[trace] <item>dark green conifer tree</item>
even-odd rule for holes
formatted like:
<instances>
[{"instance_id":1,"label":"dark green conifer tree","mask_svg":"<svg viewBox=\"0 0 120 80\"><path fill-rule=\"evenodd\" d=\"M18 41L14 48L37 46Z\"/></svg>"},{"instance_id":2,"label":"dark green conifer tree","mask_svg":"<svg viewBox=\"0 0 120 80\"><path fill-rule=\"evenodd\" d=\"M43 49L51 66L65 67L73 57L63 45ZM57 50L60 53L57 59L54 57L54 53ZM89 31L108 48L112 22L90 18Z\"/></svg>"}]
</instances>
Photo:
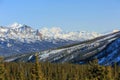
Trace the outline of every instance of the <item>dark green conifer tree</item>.
<instances>
[{"instance_id":1,"label":"dark green conifer tree","mask_svg":"<svg viewBox=\"0 0 120 80\"><path fill-rule=\"evenodd\" d=\"M91 62L90 63L90 68L88 70L89 73L88 74L90 80L105 80L106 73L105 72L105 67L101 66L98 64L98 60L96 59Z\"/></svg>"},{"instance_id":2,"label":"dark green conifer tree","mask_svg":"<svg viewBox=\"0 0 120 80\"><path fill-rule=\"evenodd\" d=\"M19 68L18 72L18 74L17 78L19 79L16 80L25 80L24 73L21 62Z\"/></svg>"},{"instance_id":3,"label":"dark green conifer tree","mask_svg":"<svg viewBox=\"0 0 120 80\"><path fill-rule=\"evenodd\" d=\"M3 59L4 58L0 57L0 80L5 80L5 67L4 66Z\"/></svg>"},{"instance_id":4,"label":"dark green conifer tree","mask_svg":"<svg viewBox=\"0 0 120 80\"><path fill-rule=\"evenodd\" d=\"M31 77L32 75L32 80L45 80L45 79L42 72L40 63L39 62L38 53L36 53L35 56L35 63L33 69L32 67Z\"/></svg>"}]
</instances>

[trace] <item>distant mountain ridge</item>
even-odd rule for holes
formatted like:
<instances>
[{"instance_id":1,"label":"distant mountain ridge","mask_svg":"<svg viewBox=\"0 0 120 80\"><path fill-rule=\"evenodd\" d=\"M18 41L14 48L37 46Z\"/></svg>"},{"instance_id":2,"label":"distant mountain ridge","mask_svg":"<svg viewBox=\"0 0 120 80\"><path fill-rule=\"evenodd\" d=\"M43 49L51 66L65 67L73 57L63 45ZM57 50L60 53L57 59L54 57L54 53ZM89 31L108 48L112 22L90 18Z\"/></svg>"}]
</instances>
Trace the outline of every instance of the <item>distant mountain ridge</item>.
<instances>
[{"instance_id":1,"label":"distant mountain ridge","mask_svg":"<svg viewBox=\"0 0 120 80\"><path fill-rule=\"evenodd\" d=\"M3 56L7 56L15 54L24 53L37 52L41 50L44 50L53 48L77 42L86 40L91 39L92 39L101 35L101 34L94 32L90 32L92 33L83 31L81 32L70 32L66 33L61 30L60 28L56 28L56 27L50 29L46 28L40 29L33 29L33 28L29 26L24 24L24 25L17 23L13 23L15 24L10 25L6 27L7 26L0 26L0 55Z\"/></svg>"}]
</instances>

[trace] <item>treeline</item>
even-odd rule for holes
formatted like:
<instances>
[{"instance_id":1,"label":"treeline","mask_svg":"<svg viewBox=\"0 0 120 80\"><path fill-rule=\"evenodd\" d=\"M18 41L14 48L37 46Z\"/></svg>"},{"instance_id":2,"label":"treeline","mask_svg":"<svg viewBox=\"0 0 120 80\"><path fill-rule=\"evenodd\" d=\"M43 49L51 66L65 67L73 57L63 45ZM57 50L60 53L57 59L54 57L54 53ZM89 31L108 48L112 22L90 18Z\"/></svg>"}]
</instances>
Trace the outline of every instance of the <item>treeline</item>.
<instances>
[{"instance_id":1,"label":"treeline","mask_svg":"<svg viewBox=\"0 0 120 80\"><path fill-rule=\"evenodd\" d=\"M5 62L1 61L4 59L0 58L0 80L120 80L120 67L115 64L115 65L111 67L112 66L102 66L98 65L98 63L97 59L92 61L87 64L83 65L73 64L66 63L62 64L61 62L61 64L55 63L53 64L48 62L44 63L39 63L39 61L37 55L36 56L36 61L35 63L31 63L15 62Z\"/></svg>"}]
</instances>

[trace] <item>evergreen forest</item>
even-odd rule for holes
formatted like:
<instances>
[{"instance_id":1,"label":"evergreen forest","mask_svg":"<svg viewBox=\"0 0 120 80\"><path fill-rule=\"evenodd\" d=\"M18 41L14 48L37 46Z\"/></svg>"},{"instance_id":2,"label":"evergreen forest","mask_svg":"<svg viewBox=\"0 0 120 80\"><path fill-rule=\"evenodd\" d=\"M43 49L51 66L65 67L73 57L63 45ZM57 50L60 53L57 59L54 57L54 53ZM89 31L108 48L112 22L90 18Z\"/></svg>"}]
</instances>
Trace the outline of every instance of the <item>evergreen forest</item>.
<instances>
[{"instance_id":1,"label":"evergreen forest","mask_svg":"<svg viewBox=\"0 0 120 80\"><path fill-rule=\"evenodd\" d=\"M4 62L2 57L0 57L0 80L120 80L120 67L115 64L112 66L103 66L98 64L98 60L96 59L91 61L86 64L78 64L62 63L55 63L43 62L45 63L39 62L38 56L36 54L36 61L34 63L30 62L27 63L23 62Z\"/></svg>"}]
</instances>

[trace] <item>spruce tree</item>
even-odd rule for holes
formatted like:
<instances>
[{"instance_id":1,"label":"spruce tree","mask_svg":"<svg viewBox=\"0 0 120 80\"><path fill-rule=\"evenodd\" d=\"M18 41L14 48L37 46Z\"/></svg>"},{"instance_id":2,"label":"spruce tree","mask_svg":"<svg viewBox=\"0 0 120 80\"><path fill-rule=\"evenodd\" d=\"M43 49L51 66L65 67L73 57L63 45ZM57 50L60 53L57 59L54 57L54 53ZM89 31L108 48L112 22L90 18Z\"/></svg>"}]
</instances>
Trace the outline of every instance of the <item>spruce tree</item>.
<instances>
[{"instance_id":1,"label":"spruce tree","mask_svg":"<svg viewBox=\"0 0 120 80\"><path fill-rule=\"evenodd\" d=\"M40 63L39 62L38 53L36 53L35 56L35 63L33 68L32 69L32 74L31 72L32 80L45 80L45 79L42 72Z\"/></svg>"},{"instance_id":2,"label":"spruce tree","mask_svg":"<svg viewBox=\"0 0 120 80\"><path fill-rule=\"evenodd\" d=\"M101 66L98 64L98 60L96 59L91 62L90 63L90 68L88 70L89 74L88 72L89 79L94 80L104 80L106 75L105 71L105 67Z\"/></svg>"},{"instance_id":3,"label":"spruce tree","mask_svg":"<svg viewBox=\"0 0 120 80\"><path fill-rule=\"evenodd\" d=\"M3 59L4 58L0 57L0 80L5 80L5 70L4 66Z\"/></svg>"},{"instance_id":4,"label":"spruce tree","mask_svg":"<svg viewBox=\"0 0 120 80\"><path fill-rule=\"evenodd\" d=\"M111 66L107 66L105 71L106 75L106 79L108 80L112 80L113 79L112 72L113 74Z\"/></svg>"},{"instance_id":5,"label":"spruce tree","mask_svg":"<svg viewBox=\"0 0 120 80\"><path fill-rule=\"evenodd\" d=\"M114 74L116 80L117 77L117 63L115 63L114 66Z\"/></svg>"},{"instance_id":6,"label":"spruce tree","mask_svg":"<svg viewBox=\"0 0 120 80\"><path fill-rule=\"evenodd\" d=\"M21 63L20 62L20 67L18 73L18 79L16 80L25 80L24 73Z\"/></svg>"},{"instance_id":7,"label":"spruce tree","mask_svg":"<svg viewBox=\"0 0 120 80\"><path fill-rule=\"evenodd\" d=\"M35 67L32 67L31 72L31 80L36 80L36 71Z\"/></svg>"}]
</instances>

